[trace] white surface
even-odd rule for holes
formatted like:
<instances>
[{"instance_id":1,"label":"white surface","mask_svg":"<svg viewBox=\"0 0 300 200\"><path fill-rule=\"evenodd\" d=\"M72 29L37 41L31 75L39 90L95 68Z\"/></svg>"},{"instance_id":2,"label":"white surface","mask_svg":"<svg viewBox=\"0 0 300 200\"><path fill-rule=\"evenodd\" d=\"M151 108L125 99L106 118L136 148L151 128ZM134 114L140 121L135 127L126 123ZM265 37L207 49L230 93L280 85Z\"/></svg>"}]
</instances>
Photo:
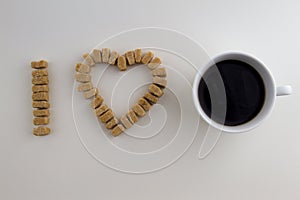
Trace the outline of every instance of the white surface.
<instances>
[{"instance_id":1,"label":"white surface","mask_svg":"<svg viewBox=\"0 0 300 200\"><path fill-rule=\"evenodd\" d=\"M300 82L299 76L300 28L300 5L298 1L219 1L169 2L154 1L143 4L139 1L132 2L98 1L28 1L1 1L0 12L1 31L0 40L0 49L2 72L0 76L2 96L1 104L0 165L0 199L92 199L96 198L107 199L200 199L299 199L300 171L299 119L298 114L300 97L298 93ZM82 146L75 132L71 109L71 100L74 65L82 53L89 50L107 37L120 31L140 26L159 26L175 29L192 37L206 48L210 55L230 50L241 50L255 55L270 68L278 85L291 84L295 93L291 96L278 98L271 116L259 127L251 132L238 135L223 135L211 155L203 160L198 160L197 155L203 135L199 134L191 147L182 158L170 167L155 173L140 175L125 174L114 171L100 164L91 157ZM52 136L37 138L31 135L32 125L30 60L44 58L50 61L52 115L51 116ZM200 126L207 127L203 121Z\"/></svg>"}]
</instances>

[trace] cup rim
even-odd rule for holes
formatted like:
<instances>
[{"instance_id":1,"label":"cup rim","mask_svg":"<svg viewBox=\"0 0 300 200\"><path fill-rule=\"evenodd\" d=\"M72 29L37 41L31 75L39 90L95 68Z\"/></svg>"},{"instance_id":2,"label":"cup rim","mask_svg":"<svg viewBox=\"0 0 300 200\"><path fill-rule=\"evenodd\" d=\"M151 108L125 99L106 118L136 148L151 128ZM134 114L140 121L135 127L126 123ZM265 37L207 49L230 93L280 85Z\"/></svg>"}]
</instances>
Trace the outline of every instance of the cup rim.
<instances>
[{"instance_id":1,"label":"cup rim","mask_svg":"<svg viewBox=\"0 0 300 200\"><path fill-rule=\"evenodd\" d=\"M227 133L239 133L248 131L253 129L261 124L263 120L269 116L274 105L275 101L276 92L275 81L272 74L265 64L257 58L251 54L239 51L228 51L226 52L222 52L211 58L209 62L204 65L204 67L200 68L197 73L194 79L193 86L193 97L194 105L200 116L210 125L218 129ZM257 116L245 123L240 125L233 126L229 126L216 122L206 115L201 106L199 102L198 93L198 89L200 81L204 73L213 65L217 62L228 59L227 56L240 56L251 60L257 63L260 66L252 66L256 68L254 69L260 68L266 72L266 74L269 78L268 82L271 86L267 88L265 85L265 89L269 94L269 98L265 100L264 104ZM262 77L264 83L266 86L266 80Z\"/></svg>"}]
</instances>

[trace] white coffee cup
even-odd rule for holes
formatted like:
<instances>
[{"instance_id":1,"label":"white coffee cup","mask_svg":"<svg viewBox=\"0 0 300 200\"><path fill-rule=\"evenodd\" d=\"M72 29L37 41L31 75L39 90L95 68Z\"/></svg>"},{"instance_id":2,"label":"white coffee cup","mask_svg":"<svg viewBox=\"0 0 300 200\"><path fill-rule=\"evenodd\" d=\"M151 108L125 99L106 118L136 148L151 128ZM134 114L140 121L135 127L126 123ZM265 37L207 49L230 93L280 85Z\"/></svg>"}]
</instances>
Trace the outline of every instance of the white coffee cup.
<instances>
[{"instance_id":1,"label":"white coffee cup","mask_svg":"<svg viewBox=\"0 0 300 200\"><path fill-rule=\"evenodd\" d=\"M276 87L274 79L271 73L267 67L263 63L253 56L245 53L239 52L226 52L216 56L202 68L198 72L194 80L193 87L193 98L195 106L198 112L203 119L209 124L216 128L229 133L238 133L248 131L256 127L270 114L275 102L275 96L290 95L292 92L292 86L287 85ZM242 61L250 65L259 73L262 78L265 88L265 100L263 105L261 109L257 115L252 119L244 124L233 126L228 126L217 122L213 120L205 113L200 104L198 96L198 89L200 81L203 75L209 68L213 66L217 63L225 60L237 60Z\"/></svg>"}]
</instances>

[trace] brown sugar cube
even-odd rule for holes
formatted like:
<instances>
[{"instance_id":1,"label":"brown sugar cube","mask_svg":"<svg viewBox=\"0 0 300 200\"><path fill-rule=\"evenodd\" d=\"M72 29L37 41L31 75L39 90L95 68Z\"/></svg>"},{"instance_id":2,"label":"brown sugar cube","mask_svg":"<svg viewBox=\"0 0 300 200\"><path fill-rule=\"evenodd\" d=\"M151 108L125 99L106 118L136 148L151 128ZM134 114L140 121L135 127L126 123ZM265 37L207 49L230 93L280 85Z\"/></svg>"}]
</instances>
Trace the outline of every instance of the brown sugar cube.
<instances>
[{"instance_id":1,"label":"brown sugar cube","mask_svg":"<svg viewBox=\"0 0 300 200\"><path fill-rule=\"evenodd\" d=\"M81 63L76 63L75 67L75 71L77 71L78 73Z\"/></svg>"},{"instance_id":2,"label":"brown sugar cube","mask_svg":"<svg viewBox=\"0 0 300 200\"><path fill-rule=\"evenodd\" d=\"M32 79L32 84L39 85L44 85L49 83L48 76L33 76Z\"/></svg>"},{"instance_id":3,"label":"brown sugar cube","mask_svg":"<svg viewBox=\"0 0 300 200\"><path fill-rule=\"evenodd\" d=\"M166 69L164 68L157 68L153 70L152 71L152 75L155 76L165 77L166 75Z\"/></svg>"},{"instance_id":4,"label":"brown sugar cube","mask_svg":"<svg viewBox=\"0 0 300 200\"><path fill-rule=\"evenodd\" d=\"M101 51L98 49L93 49L93 53L91 55L95 63L101 63L102 62L102 58Z\"/></svg>"},{"instance_id":5,"label":"brown sugar cube","mask_svg":"<svg viewBox=\"0 0 300 200\"><path fill-rule=\"evenodd\" d=\"M90 71L90 66L82 63L77 63L75 67L75 69L77 72L84 73L89 73Z\"/></svg>"},{"instance_id":6,"label":"brown sugar cube","mask_svg":"<svg viewBox=\"0 0 300 200\"><path fill-rule=\"evenodd\" d=\"M115 137L120 135L125 129L123 125L119 124L113 128L111 132L111 134Z\"/></svg>"},{"instance_id":7,"label":"brown sugar cube","mask_svg":"<svg viewBox=\"0 0 300 200\"><path fill-rule=\"evenodd\" d=\"M133 110L129 110L129 113L128 111L127 116L129 120L132 124L136 123L138 121L138 117L137 116Z\"/></svg>"},{"instance_id":8,"label":"brown sugar cube","mask_svg":"<svg viewBox=\"0 0 300 200\"><path fill-rule=\"evenodd\" d=\"M93 59L89 54L90 53L86 53L82 55L82 56L86 62L89 66L94 66L95 64L94 60Z\"/></svg>"},{"instance_id":9,"label":"brown sugar cube","mask_svg":"<svg viewBox=\"0 0 300 200\"><path fill-rule=\"evenodd\" d=\"M47 117L37 117L33 118L33 124L36 125L45 125L49 124L49 118Z\"/></svg>"},{"instance_id":10,"label":"brown sugar cube","mask_svg":"<svg viewBox=\"0 0 300 200\"><path fill-rule=\"evenodd\" d=\"M32 61L31 63L31 67L37 69L47 68L48 66L48 62L44 60L39 60L41 61Z\"/></svg>"},{"instance_id":11,"label":"brown sugar cube","mask_svg":"<svg viewBox=\"0 0 300 200\"><path fill-rule=\"evenodd\" d=\"M78 91L81 92L90 90L94 87L93 86L91 82L85 82L87 83L82 83L78 85Z\"/></svg>"},{"instance_id":12,"label":"brown sugar cube","mask_svg":"<svg viewBox=\"0 0 300 200\"><path fill-rule=\"evenodd\" d=\"M118 54L116 51L112 51L109 57L108 63L112 65L115 65L117 59L119 55Z\"/></svg>"},{"instance_id":13,"label":"brown sugar cube","mask_svg":"<svg viewBox=\"0 0 300 200\"><path fill-rule=\"evenodd\" d=\"M134 54L135 58L135 62L138 63L142 62L141 61L142 55L142 51L139 47L138 49L135 49Z\"/></svg>"},{"instance_id":14,"label":"brown sugar cube","mask_svg":"<svg viewBox=\"0 0 300 200\"><path fill-rule=\"evenodd\" d=\"M163 88L165 88L167 84L167 80L166 79L162 77L154 76L153 79L153 83Z\"/></svg>"},{"instance_id":15,"label":"brown sugar cube","mask_svg":"<svg viewBox=\"0 0 300 200\"><path fill-rule=\"evenodd\" d=\"M132 127L132 124L129 120L126 115L123 115L120 120L123 125L126 129L130 129L128 128Z\"/></svg>"},{"instance_id":16,"label":"brown sugar cube","mask_svg":"<svg viewBox=\"0 0 300 200\"><path fill-rule=\"evenodd\" d=\"M48 70L46 69L37 69L32 71L32 76L48 76Z\"/></svg>"},{"instance_id":17,"label":"brown sugar cube","mask_svg":"<svg viewBox=\"0 0 300 200\"><path fill-rule=\"evenodd\" d=\"M149 51L145 53L142 57L141 63L142 62L144 64L148 64L150 62L154 55L153 52Z\"/></svg>"},{"instance_id":18,"label":"brown sugar cube","mask_svg":"<svg viewBox=\"0 0 300 200\"><path fill-rule=\"evenodd\" d=\"M107 129L111 129L117 125L118 123L118 119L115 117L114 117L106 123L106 127Z\"/></svg>"},{"instance_id":19,"label":"brown sugar cube","mask_svg":"<svg viewBox=\"0 0 300 200\"><path fill-rule=\"evenodd\" d=\"M48 92L49 90L49 86L47 85L33 85L32 88L32 92L35 92L33 93L38 92Z\"/></svg>"},{"instance_id":20,"label":"brown sugar cube","mask_svg":"<svg viewBox=\"0 0 300 200\"><path fill-rule=\"evenodd\" d=\"M157 57L153 58L147 66L148 66L148 68L152 70L158 67L161 63L161 59Z\"/></svg>"},{"instance_id":21,"label":"brown sugar cube","mask_svg":"<svg viewBox=\"0 0 300 200\"><path fill-rule=\"evenodd\" d=\"M102 62L104 63L108 63L110 54L110 49L108 48L103 48L102 51Z\"/></svg>"},{"instance_id":22,"label":"brown sugar cube","mask_svg":"<svg viewBox=\"0 0 300 200\"><path fill-rule=\"evenodd\" d=\"M101 122L106 123L107 122L114 117L114 115L111 109L108 109L106 112L98 117Z\"/></svg>"},{"instance_id":23,"label":"brown sugar cube","mask_svg":"<svg viewBox=\"0 0 300 200\"><path fill-rule=\"evenodd\" d=\"M90 106L94 109L98 108L103 102L105 100L100 96L98 95L91 101Z\"/></svg>"},{"instance_id":24,"label":"brown sugar cube","mask_svg":"<svg viewBox=\"0 0 300 200\"><path fill-rule=\"evenodd\" d=\"M150 104L154 104L157 103L158 99L159 98L155 96L148 92L146 92L144 96L144 98L148 100Z\"/></svg>"},{"instance_id":25,"label":"brown sugar cube","mask_svg":"<svg viewBox=\"0 0 300 200\"><path fill-rule=\"evenodd\" d=\"M138 104L135 104L132 108L132 109L138 116L143 117L146 113L144 109Z\"/></svg>"},{"instance_id":26,"label":"brown sugar cube","mask_svg":"<svg viewBox=\"0 0 300 200\"><path fill-rule=\"evenodd\" d=\"M47 101L34 101L33 100L32 105L33 108L46 109L50 107L50 103Z\"/></svg>"},{"instance_id":27,"label":"brown sugar cube","mask_svg":"<svg viewBox=\"0 0 300 200\"><path fill-rule=\"evenodd\" d=\"M125 56L127 60L129 65L131 65L135 64L135 60L134 51L127 51L125 54Z\"/></svg>"},{"instance_id":28,"label":"brown sugar cube","mask_svg":"<svg viewBox=\"0 0 300 200\"><path fill-rule=\"evenodd\" d=\"M119 56L118 59L117 63L118 61L118 64L117 64L120 71L125 71L127 69L126 64L126 60L125 56Z\"/></svg>"},{"instance_id":29,"label":"brown sugar cube","mask_svg":"<svg viewBox=\"0 0 300 200\"><path fill-rule=\"evenodd\" d=\"M84 83L86 82L90 82L91 80L91 76L88 74L81 73L77 72L75 76L76 81Z\"/></svg>"},{"instance_id":30,"label":"brown sugar cube","mask_svg":"<svg viewBox=\"0 0 300 200\"><path fill-rule=\"evenodd\" d=\"M161 97L163 95L163 91L159 88L161 87L156 86L155 84L151 84L148 89L150 93L158 97Z\"/></svg>"},{"instance_id":31,"label":"brown sugar cube","mask_svg":"<svg viewBox=\"0 0 300 200\"><path fill-rule=\"evenodd\" d=\"M87 100L88 99L97 95L98 93L98 89L96 88L92 88L91 90L84 92L84 96Z\"/></svg>"},{"instance_id":32,"label":"brown sugar cube","mask_svg":"<svg viewBox=\"0 0 300 200\"><path fill-rule=\"evenodd\" d=\"M36 136L44 136L50 134L51 130L50 128L44 126L40 126L38 127L33 129L33 134Z\"/></svg>"},{"instance_id":33,"label":"brown sugar cube","mask_svg":"<svg viewBox=\"0 0 300 200\"><path fill-rule=\"evenodd\" d=\"M32 96L32 100L35 101L49 101L49 96L48 92L36 92L38 93L33 93Z\"/></svg>"},{"instance_id":34,"label":"brown sugar cube","mask_svg":"<svg viewBox=\"0 0 300 200\"><path fill-rule=\"evenodd\" d=\"M50 114L49 110L47 109L39 109L37 110L33 110L33 116L38 117L43 117L51 115Z\"/></svg>"},{"instance_id":35,"label":"brown sugar cube","mask_svg":"<svg viewBox=\"0 0 300 200\"><path fill-rule=\"evenodd\" d=\"M95 109L95 112L96 116L100 116L104 113L109 109L104 103L103 105L102 105L99 107Z\"/></svg>"},{"instance_id":36,"label":"brown sugar cube","mask_svg":"<svg viewBox=\"0 0 300 200\"><path fill-rule=\"evenodd\" d=\"M142 98L141 97L138 101L138 103L145 111L149 111L151 107L151 105L146 99Z\"/></svg>"}]
</instances>

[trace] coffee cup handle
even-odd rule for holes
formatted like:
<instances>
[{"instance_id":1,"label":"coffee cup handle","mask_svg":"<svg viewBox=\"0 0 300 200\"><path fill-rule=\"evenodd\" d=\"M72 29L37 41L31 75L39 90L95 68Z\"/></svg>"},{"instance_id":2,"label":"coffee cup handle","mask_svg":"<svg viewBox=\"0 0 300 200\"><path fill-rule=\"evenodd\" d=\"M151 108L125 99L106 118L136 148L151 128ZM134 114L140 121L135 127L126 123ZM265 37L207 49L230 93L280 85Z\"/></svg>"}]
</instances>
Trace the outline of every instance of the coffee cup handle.
<instances>
[{"instance_id":1,"label":"coffee cup handle","mask_svg":"<svg viewBox=\"0 0 300 200\"><path fill-rule=\"evenodd\" d=\"M276 96L291 95L292 93L292 87L289 85L285 85L281 86L278 86L276 89Z\"/></svg>"}]
</instances>

